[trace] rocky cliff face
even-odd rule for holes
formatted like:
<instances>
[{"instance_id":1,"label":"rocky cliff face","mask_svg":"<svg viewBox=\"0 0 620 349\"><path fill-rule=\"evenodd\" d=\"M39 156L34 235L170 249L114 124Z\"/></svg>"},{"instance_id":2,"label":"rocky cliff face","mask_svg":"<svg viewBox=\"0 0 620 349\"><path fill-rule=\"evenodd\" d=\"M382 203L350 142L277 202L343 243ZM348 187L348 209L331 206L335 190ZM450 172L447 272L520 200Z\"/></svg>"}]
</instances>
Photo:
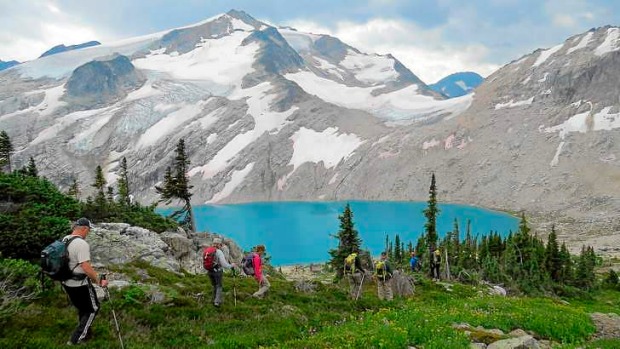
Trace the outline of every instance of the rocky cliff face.
<instances>
[{"instance_id":1,"label":"rocky cliff face","mask_svg":"<svg viewBox=\"0 0 620 349\"><path fill-rule=\"evenodd\" d=\"M202 251L204 246L209 246L217 235L209 233L188 234L181 230L174 232L166 232L158 234L142 228L134 227L121 223L105 223L96 225L87 238L91 248L93 262L96 267L108 267L112 265L126 264L132 261L140 260L160 268L175 272L186 271L190 273L205 273L202 263ZM239 262L243 256L243 250L232 240L223 237L223 250L229 262Z\"/></svg>"},{"instance_id":2,"label":"rocky cliff face","mask_svg":"<svg viewBox=\"0 0 620 349\"><path fill-rule=\"evenodd\" d=\"M620 162L617 147L620 124L619 88L616 84L620 51L619 28L605 27L575 36L555 47L531 53L501 68L476 89L475 94L446 100L432 91L394 57L363 53L331 37L268 26L240 12L233 11L205 22L161 34L59 54L27 63L0 74L0 128L8 131L17 149L13 163L20 167L33 155L42 174L64 187L76 176L84 184L92 182L93 168L102 164L110 185L115 183L121 157L128 158L132 189L139 200L151 203L156 197L153 186L161 180L179 139L185 139L191 163L189 172L195 205L210 202L227 203L260 200L321 200L344 199L392 200L426 200L431 171L437 174L440 200L514 211L524 210L546 234L545 224L555 223L562 234L575 242L575 248L596 238L608 240L620 231ZM113 51L132 58L119 62L126 76L111 85L99 62ZM111 96L85 104L80 101L87 94Z\"/></svg>"}]
</instances>

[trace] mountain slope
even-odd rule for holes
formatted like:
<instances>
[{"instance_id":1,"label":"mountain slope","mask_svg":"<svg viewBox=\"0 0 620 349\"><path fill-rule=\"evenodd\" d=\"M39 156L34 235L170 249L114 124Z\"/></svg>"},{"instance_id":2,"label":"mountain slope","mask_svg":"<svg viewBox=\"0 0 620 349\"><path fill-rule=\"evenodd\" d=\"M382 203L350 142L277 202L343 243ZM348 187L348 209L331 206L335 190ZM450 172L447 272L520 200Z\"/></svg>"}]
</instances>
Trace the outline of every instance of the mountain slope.
<instances>
[{"instance_id":1,"label":"mountain slope","mask_svg":"<svg viewBox=\"0 0 620 349\"><path fill-rule=\"evenodd\" d=\"M20 64L20 62L14 60L8 61L5 62L5 61L0 60L0 71L4 70L16 65Z\"/></svg>"},{"instance_id":2,"label":"mountain slope","mask_svg":"<svg viewBox=\"0 0 620 349\"><path fill-rule=\"evenodd\" d=\"M478 74L474 72L458 72L450 75L429 86L433 90L450 98L463 96L469 93L483 82L484 79Z\"/></svg>"},{"instance_id":3,"label":"mountain slope","mask_svg":"<svg viewBox=\"0 0 620 349\"><path fill-rule=\"evenodd\" d=\"M23 166L32 155L44 175L67 187L75 176L83 183L91 183L94 166L101 164L111 185L115 182L121 157L127 157L131 173L139 174L130 185L138 198L149 203L157 197L152 187L161 180L179 139L184 137L191 162L190 174L196 204L208 202L224 203L257 200L324 200L339 199L426 200L430 172L437 173L441 200L535 213L539 222L557 222L561 233L583 228L604 234L615 231L620 214L618 156L614 144L618 142L619 114L618 107L618 28L606 27L572 37L555 48L535 51L493 73L473 94L448 100L431 90L394 57L364 53L332 37L269 26L240 11L232 11L190 26L37 59L0 74L0 124L10 135L16 147L15 165ZM126 75L109 85L93 83L109 80L113 68L94 68L117 58Z\"/></svg>"}]
</instances>

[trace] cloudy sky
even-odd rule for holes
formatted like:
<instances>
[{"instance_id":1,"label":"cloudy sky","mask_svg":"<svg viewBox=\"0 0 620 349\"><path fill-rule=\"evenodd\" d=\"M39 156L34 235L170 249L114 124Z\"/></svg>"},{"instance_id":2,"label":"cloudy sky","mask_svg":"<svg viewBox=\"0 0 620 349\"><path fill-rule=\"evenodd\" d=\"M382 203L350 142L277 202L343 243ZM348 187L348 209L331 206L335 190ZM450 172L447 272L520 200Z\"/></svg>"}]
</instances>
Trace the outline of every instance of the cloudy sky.
<instances>
[{"instance_id":1,"label":"cloudy sky","mask_svg":"<svg viewBox=\"0 0 620 349\"><path fill-rule=\"evenodd\" d=\"M366 0L159 0L0 0L0 60L35 60L41 53L58 44L74 44L97 39L103 43L187 25L227 11L232 8L245 11L257 19L276 25L290 25L300 30L336 36L346 43L363 51L383 54L391 53L427 83L432 83L451 73L461 71L474 71L486 76L502 65L538 48L550 47L590 28L608 25L620 25L620 0Z\"/></svg>"}]
</instances>

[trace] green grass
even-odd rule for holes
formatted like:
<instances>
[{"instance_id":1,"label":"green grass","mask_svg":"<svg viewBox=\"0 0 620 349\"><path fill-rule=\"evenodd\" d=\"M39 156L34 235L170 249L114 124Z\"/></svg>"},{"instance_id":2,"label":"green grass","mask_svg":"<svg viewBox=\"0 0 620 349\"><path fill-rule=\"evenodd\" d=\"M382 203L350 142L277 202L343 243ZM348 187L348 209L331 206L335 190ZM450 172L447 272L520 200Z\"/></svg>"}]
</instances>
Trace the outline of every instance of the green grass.
<instances>
[{"instance_id":1,"label":"green grass","mask_svg":"<svg viewBox=\"0 0 620 349\"><path fill-rule=\"evenodd\" d=\"M95 338L83 348L118 348L119 344L111 312L114 307L119 320L124 341L127 348L393 348L467 348L471 339L451 325L464 322L489 329L498 328L506 332L519 328L534 332L537 337L560 343L560 348L619 348L619 340L588 341L595 329L587 314L594 311L620 313L620 293L613 291L600 291L588 300L569 300L569 304L549 298L519 298L483 296L478 288L456 284L449 290L422 278L416 288L417 294L413 298L382 302L377 299L375 285L365 286L361 300L354 302L347 300L347 285L317 284L316 292L307 294L295 291L293 284L277 277L271 279L272 288L266 300L257 300L250 296L258 288L253 278L224 277L225 302L219 310L210 305L211 286L206 275L174 274L139 262L117 270L141 282L119 291L111 290L112 301L104 303L93 328ZM0 326L0 348L56 348L64 345L76 323L76 313L58 287L26 307ZM150 304L150 294L155 287L166 296L162 304ZM237 292L237 306L233 298L233 284Z\"/></svg>"}]
</instances>

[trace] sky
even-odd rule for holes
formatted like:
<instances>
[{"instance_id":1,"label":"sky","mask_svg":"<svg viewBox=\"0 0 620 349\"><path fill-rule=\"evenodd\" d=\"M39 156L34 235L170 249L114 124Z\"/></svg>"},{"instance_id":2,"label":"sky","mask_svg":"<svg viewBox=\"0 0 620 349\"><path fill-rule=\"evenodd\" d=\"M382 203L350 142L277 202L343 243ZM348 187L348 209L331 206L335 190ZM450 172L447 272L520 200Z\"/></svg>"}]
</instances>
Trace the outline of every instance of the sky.
<instances>
[{"instance_id":1,"label":"sky","mask_svg":"<svg viewBox=\"0 0 620 349\"><path fill-rule=\"evenodd\" d=\"M613 0L355 0L158 0L0 0L0 60L26 61L35 59L48 49L59 44L71 45L93 40L104 43L188 25L233 9L242 10L259 20L278 26L291 26L302 31L331 35L364 52L393 55L425 82L430 84L452 73L463 71L473 71L486 76L505 64L537 49L551 47L574 35L605 25L620 26L620 1Z\"/></svg>"}]
</instances>

